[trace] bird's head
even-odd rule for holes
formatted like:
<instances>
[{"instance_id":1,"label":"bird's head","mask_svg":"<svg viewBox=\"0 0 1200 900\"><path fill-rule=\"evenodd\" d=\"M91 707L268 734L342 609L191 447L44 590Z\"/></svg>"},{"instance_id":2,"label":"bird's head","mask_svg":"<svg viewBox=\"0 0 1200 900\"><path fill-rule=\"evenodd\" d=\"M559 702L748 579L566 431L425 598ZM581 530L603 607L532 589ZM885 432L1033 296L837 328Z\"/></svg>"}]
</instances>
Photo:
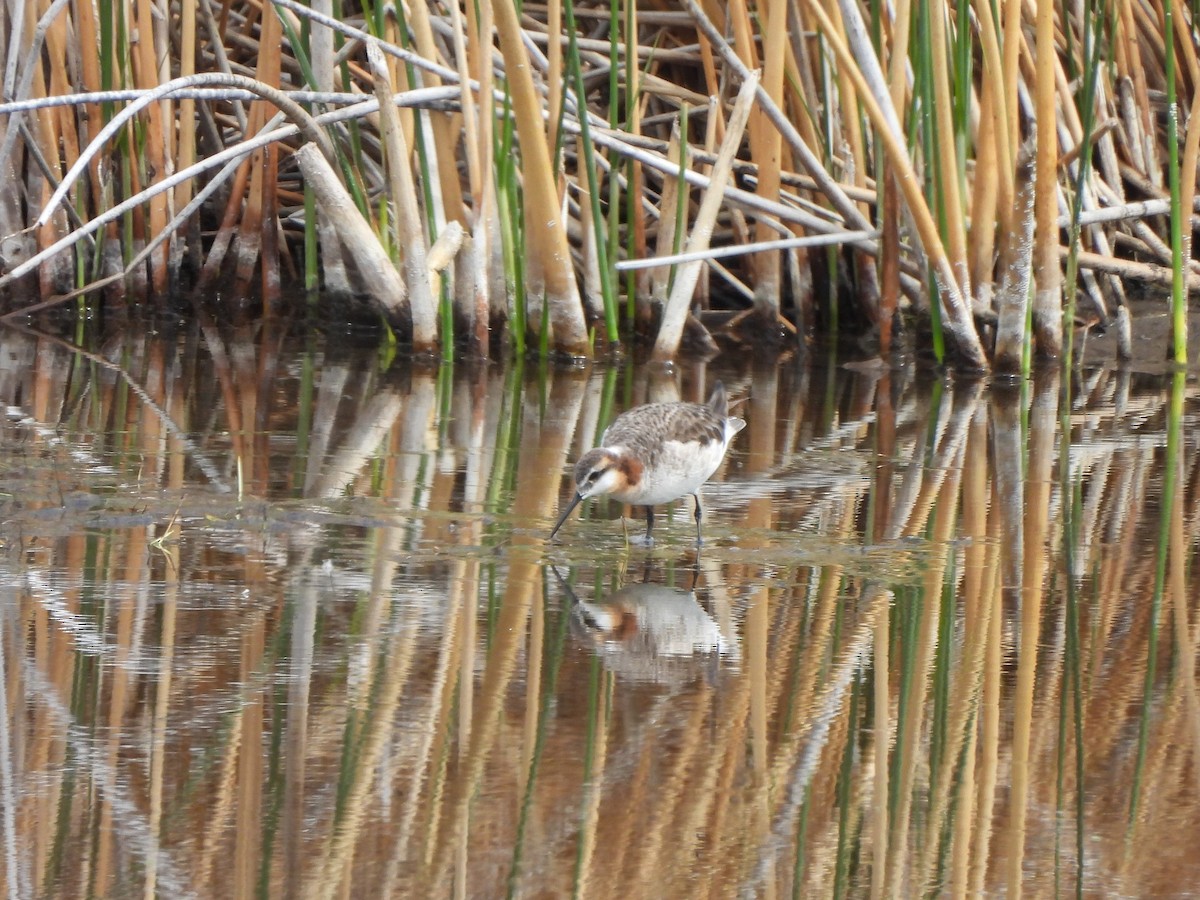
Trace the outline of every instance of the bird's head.
<instances>
[{"instance_id":1,"label":"bird's head","mask_svg":"<svg viewBox=\"0 0 1200 900\"><path fill-rule=\"evenodd\" d=\"M578 461L575 468L575 479L578 493L581 498L587 498L606 495L623 490L637 483L641 474L641 465L634 459L608 448L596 448L585 453Z\"/></svg>"},{"instance_id":2,"label":"bird's head","mask_svg":"<svg viewBox=\"0 0 1200 900\"><path fill-rule=\"evenodd\" d=\"M576 485L575 495L560 515L550 535L552 539L575 507L584 499L621 492L637 485L642 478L643 466L634 456L622 453L619 448L595 448L584 454L577 462L574 474Z\"/></svg>"}]
</instances>

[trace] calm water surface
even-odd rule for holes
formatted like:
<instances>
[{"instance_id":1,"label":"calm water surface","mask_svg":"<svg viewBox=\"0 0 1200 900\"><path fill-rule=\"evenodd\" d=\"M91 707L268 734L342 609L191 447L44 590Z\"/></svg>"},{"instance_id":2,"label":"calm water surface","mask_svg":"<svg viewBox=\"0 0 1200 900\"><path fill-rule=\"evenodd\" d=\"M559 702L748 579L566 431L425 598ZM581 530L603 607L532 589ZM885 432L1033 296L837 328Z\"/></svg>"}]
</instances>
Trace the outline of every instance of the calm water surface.
<instances>
[{"instance_id":1,"label":"calm water surface","mask_svg":"<svg viewBox=\"0 0 1200 900\"><path fill-rule=\"evenodd\" d=\"M4 892L10 897L716 897L986 895L1194 896L1200 883L1200 696L1196 691L1200 621L1198 397L1194 380L1099 370L1002 386L817 364L758 369L736 357L667 374L639 369L381 368L379 356L264 332L213 330L115 340L86 356L50 338L0 331L0 668L0 781ZM617 503L585 503L552 545L544 539L569 488L568 467L620 409L653 399L702 399L720 377L748 423L706 492L705 546L696 554L689 500L660 518L653 550L626 542L644 526Z\"/></svg>"}]
</instances>

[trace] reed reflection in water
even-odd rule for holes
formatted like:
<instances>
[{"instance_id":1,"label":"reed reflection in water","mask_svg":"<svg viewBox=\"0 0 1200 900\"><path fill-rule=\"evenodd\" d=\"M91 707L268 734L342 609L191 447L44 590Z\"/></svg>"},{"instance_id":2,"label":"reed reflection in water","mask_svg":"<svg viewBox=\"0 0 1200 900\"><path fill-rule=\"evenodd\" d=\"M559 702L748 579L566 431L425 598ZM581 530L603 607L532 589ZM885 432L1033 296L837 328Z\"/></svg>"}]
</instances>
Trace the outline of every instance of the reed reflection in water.
<instances>
[{"instance_id":1,"label":"reed reflection in water","mask_svg":"<svg viewBox=\"0 0 1200 900\"><path fill-rule=\"evenodd\" d=\"M4 891L10 896L701 896L1111 893L1177 895L1200 883L1197 664L1200 518L1195 386L1184 379L1101 370L999 388L816 365L775 369L685 367L677 378L638 370L408 369L381 375L376 356L211 326L170 337L124 337L86 356L47 336L0 332L0 509L3 515L0 748ZM696 554L687 504L677 504L653 551L626 545L619 506L593 502L554 545L544 539L569 486L568 467L620 409L646 400L701 399L720 376L749 423L706 492L706 545Z\"/></svg>"}]
</instances>

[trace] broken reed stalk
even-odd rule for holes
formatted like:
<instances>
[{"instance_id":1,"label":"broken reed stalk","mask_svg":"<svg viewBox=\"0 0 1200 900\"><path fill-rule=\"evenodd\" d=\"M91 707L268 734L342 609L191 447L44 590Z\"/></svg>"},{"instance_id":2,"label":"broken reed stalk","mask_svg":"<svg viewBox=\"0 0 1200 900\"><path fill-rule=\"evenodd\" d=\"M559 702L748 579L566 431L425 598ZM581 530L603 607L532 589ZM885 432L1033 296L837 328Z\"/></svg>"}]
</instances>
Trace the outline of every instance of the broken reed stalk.
<instances>
[{"instance_id":1,"label":"broken reed stalk","mask_svg":"<svg viewBox=\"0 0 1200 900\"><path fill-rule=\"evenodd\" d=\"M366 47L375 82L375 92L380 104L380 119L394 210L394 224L397 243L400 250L410 301L413 346L419 353L434 350L438 341L436 303L427 278L426 251L427 243L410 162L410 157L393 100L391 76L382 52L373 42Z\"/></svg>"},{"instance_id":2,"label":"broken reed stalk","mask_svg":"<svg viewBox=\"0 0 1200 900\"><path fill-rule=\"evenodd\" d=\"M722 202L722 190L732 171L732 164L748 119L759 80L758 73L752 73L740 89L727 125L726 134L712 171L710 184L700 205L687 245L688 253L694 253L707 249ZM656 361L669 361L678 354L681 337L703 261L695 260L684 264L677 269L673 286L664 308L662 322L656 339L653 356Z\"/></svg>"},{"instance_id":3,"label":"broken reed stalk","mask_svg":"<svg viewBox=\"0 0 1200 900\"><path fill-rule=\"evenodd\" d=\"M371 296L391 318L398 313L406 297L405 285L375 234L373 227L365 218L329 163L313 144L306 144L295 152L294 157L308 185L312 187L318 203L334 225L344 245L353 249L361 270L371 290Z\"/></svg>"}]
</instances>

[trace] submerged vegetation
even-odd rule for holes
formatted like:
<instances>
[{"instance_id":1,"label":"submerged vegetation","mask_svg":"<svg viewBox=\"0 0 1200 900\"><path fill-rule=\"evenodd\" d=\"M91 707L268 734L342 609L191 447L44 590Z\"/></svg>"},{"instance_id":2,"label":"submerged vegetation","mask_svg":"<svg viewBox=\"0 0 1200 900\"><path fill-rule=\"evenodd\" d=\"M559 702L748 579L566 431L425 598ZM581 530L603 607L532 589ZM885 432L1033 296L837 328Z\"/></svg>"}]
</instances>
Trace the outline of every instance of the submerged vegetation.
<instances>
[{"instance_id":1,"label":"submerged vegetation","mask_svg":"<svg viewBox=\"0 0 1200 900\"><path fill-rule=\"evenodd\" d=\"M1120 353L1128 353L1132 326L1123 286L1130 278L1171 289L1170 355L1187 362L1187 296L1200 282L1189 248L1200 130L1181 127L1200 101L1193 8L1155 0L1117 0L1109 4L871 2L687 0L683 5L483 2L349 6L329 0L174 4L144 0L94 5L55 2L9 6L2 18L5 104L0 105L0 249L12 315L86 293L100 306L130 297L156 304L191 282L262 313L294 303L296 283L324 297L363 298L416 350L554 351L583 356L631 340L653 341L656 358L672 359L685 339L712 348L714 336L758 346L838 333L872 335L886 357L903 323L919 349L970 368L1022 371L1033 355L1070 357L1075 330L1115 322Z\"/></svg>"}]
</instances>

